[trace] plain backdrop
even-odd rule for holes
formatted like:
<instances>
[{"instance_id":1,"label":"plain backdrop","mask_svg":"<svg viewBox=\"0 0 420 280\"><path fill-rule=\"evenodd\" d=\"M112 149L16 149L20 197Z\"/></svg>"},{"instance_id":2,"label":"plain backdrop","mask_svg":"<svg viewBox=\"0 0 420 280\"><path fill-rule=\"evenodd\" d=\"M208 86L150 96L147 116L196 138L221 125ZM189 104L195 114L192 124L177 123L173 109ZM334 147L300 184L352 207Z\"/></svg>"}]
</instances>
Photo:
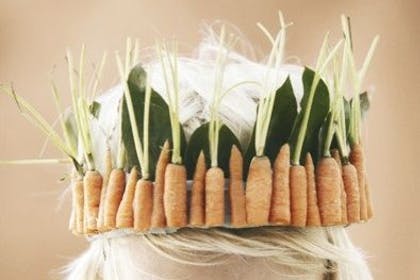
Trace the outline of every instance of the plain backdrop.
<instances>
[{"instance_id":1,"label":"plain backdrop","mask_svg":"<svg viewBox=\"0 0 420 280\"><path fill-rule=\"evenodd\" d=\"M97 62L105 49L111 54L101 89L105 89L118 81L112 52L123 47L126 36L138 37L143 47L151 46L156 38L177 38L185 51L191 51L202 35L199 30L203 23L223 18L240 28L258 50L267 51L268 44L254 23L261 21L272 31L277 25L277 10L281 9L288 20L295 23L288 31L287 56L298 56L304 64L313 64L324 34L329 29L335 38L339 35L340 13L351 15L356 54L359 63L375 33L381 35L381 41L366 79L365 87L373 91L373 102L367 121L368 128L365 132L365 144L368 156L367 165L375 208L375 218L367 224L351 226L349 230L355 243L368 253L371 267L376 279L420 279L420 229L418 215L420 211L420 177L417 162L420 156L420 115L418 111L420 103L420 78L418 68L420 64L420 4L419 0L407 1L379 0L375 1L252 1L248 0L212 1L179 0L127 1L106 0L38 1L0 0L0 82L13 82L17 91L31 101L52 123L57 117L49 87L49 81L52 75L63 95L63 102L69 105L64 56L66 47L71 47L77 54L82 43L86 44L91 64ZM0 166L0 279L56 279L55 271L88 246L84 239L72 236L67 230L69 211L68 196L61 205L59 199L66 185L58 181L66 172L65 166ZM19 114L14 102L5 96L0 94L0 159L37 158L46 138ZM49 145L44 157L61 157Z\"/></svg>"}]
</instances>

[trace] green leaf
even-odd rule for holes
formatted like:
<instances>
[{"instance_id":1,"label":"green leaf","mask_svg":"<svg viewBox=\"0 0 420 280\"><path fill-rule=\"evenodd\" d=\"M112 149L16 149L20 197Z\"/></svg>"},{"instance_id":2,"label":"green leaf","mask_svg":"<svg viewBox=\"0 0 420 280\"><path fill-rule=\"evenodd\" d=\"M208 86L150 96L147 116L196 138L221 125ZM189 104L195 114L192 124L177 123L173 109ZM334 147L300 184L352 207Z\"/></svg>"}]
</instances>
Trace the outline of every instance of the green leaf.
<instances>
[{"instance_id":1,"label":"green leaf","mask_svg":"<svg viewBox=\"0 0 420 280\"><path fill-rule=\"evenodd\" d=\"M171 126L168 106L164 99L155 91L152 89L150 102L149 133L149 170L152 181L154 178L156 165L163 145L166 140L171 141ZM140 138L143 144L143 125L146 87L146 73L140 65L136 65L130 72L128 80L128 85L133 105ZM136 154L131 125L126 102L124 97L122 117L122 138L127 151L128 167L139 166L139 161ZM186 145L185 135L181 126L182 139L181 140L181 154Z\"/></svg>"},{"instance_id":2,"label":"green leaf","mask_svg":"<svg viewBox=\"0 0 420 280\"><path fill-rule=\"evenodd\" d=\"M207 167L210 167L209 135L209 123L207 122L195 130L191 136L190 140L187 147L185 155L185 163L187 170L188 178L192 179L195 169L195 165L197 161L199 155L202 150L205 156L206 162ZM222 125L219 132L218 160L218 166L224 170L225 177L229 177L229 162L232 145L236 145L240 149L241 149L239 140L237 138L234 134L226 125Z\"/></svg>"},{"instance_id":3,"label":"green leaf","mask_svg":"<svg viewBox=\"0 0 420 280\"><path fill-rule=\"evenodd\" d=\"M363 119L366 117L367 113L370 108L370 95L366 91L362 93L361 93L359 97L360 99L360 106L361 118Z\"/></svg>"},{"instance_id":4,"label":"green leaf","mask_svg":"<svg viewBox=\"0 0 420 280\"><path fill-rule=\"evenodd\" d=\"M100 115L101 104L99 102L95 101L93 101L89 106L89 111L92 116L97 119L98 119L99 113Z\"/></svg>"},{"instance_id":5,"label":"green leaf","mask_svg":"<svg viewBox=\"0 0 420 280\"><path fill-rule=\"evenodd\" d=\"M303 163L305 157L308 152L310 152L316 162L319 151L319 131L330 109L330 101L329 92L325 83L321 78L316 88L311 109L310 112L307 129L302 148L300 162ZM295 121L289 141L293 155L296 144L304 112L307 105L309 95L313 80L315 75L314 71L306 67L303 74L302 78L304 89L304 95L301 102L301 109Z\"/></svg>"},{"instance_id":6,"label":"green leaf","mask_svg":"<svg viewBox=\"0 0 420 280\"><path fill-rule=\"evenodd\" d=\"M273 111L271 116L265 147L264 154L269 157L272 163L273 163L279 151L281 146L287 142L293 127L293 124L297 115L297 102L295 97L290 79L288 77L281 87L277 89L273 107ZM255 126L254 128L250 143L245 154L244 167L246 175L250 162L256 153L255 146Z\"/></svg>"}]
</instances>

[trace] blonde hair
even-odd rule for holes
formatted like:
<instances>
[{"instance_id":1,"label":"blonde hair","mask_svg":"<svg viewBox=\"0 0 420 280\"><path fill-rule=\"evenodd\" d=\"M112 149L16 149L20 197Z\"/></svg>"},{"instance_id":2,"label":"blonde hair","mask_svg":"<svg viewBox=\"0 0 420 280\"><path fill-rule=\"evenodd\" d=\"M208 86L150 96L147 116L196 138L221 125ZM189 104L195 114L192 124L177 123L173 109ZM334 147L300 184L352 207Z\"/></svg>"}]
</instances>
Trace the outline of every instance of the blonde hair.
<instances>
[{"instance_id":1,"label":"blonde hair","mask_svg":"<svg viewBox=\"0 0 420 280\"><path fill-rule=\"evenodd\" d=\"M353 246L344 228L307 228L303 229L286 227L262 227L236 230L232 229L183 229L171 234L154 234L140 235L129 231L119 230L99 235L92 240L89 248L83 255L68 266L65 271L66 279L71 280L82 279L91 280L102 279L106 280L123 279L178 279L171 275L166 276L158 275L144 268L149 260L154 254L161 258L174 263L185 272L192 268L218 265L225 266L241 258L249 263L258 262L262 274L267 269L284 277L304 279L315 276L333 274L337 275L339 279L372 279L363 254ZM145 250L139 249L139 246L146 246ZM237 270L242 269L236 265Z\"/></svg>"}]
</instances>

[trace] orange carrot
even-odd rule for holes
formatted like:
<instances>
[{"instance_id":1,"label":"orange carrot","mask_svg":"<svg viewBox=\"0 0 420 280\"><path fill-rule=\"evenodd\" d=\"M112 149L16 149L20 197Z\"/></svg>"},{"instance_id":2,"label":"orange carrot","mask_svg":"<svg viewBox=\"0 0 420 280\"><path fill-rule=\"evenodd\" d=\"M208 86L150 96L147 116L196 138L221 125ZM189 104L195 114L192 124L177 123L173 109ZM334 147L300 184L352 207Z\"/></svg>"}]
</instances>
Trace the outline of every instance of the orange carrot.
<instances>
[{"instance_id":1,"label":"orange carrot","mask_svg":"<svg viewBox=\"0 0 420 280\"><path fill-rule=\"evenodd\" d=\"M186 173L186 169L184 165L171 163L167 165L165 172L164 200L164 209L167 223L168 227L182 227L186 226L187 222L187 189L186 182L187 178Z\"/></svg>"},{"instance_id":2,"label":"orange carrot","mask_svg":"<svg viewBox=\"0 0 420 280\"><path fill-rule=\"evenodd\" d=\"M307 180L307 196L308 202L307 207L307 226L320 226L321 222L318 204L317 197L315 177L315 170L312 158L309 152L306 157L305 163L305 167Z\"/></svg>"},{"instance_id":3,"label":"orange carrot","mask_svg":"<svg viewBox=\"0 0 420 280\"><path fill-rule=\"evenodd\" d=\"M97 221L99 209L102 181L103 180L101 174L97 171L88 170L85 174L83 181L84 195L84 213L85 233L93 233L97 231Z\"/></svg>"},{"instance_id":4,"label":"orange carrot","mask_svg":"<svg viewBox=\"0 0 420 280\"><path fill-rule=\"evenodd\" d=\"M218 167L212 167L206 172L205 183L205 218L207 226L220 226L224 224L225 213L224 204L224 188L225 182L224 173L222 169Z\"/></svg>"},{"instance_id":5,"label":"orange carrot","mask_svg":"<svg viewBox=\"0 0 420 280\"><path fill-rule=\"evenodd\" d=\"M201 152L197 160L196 166L194 174L193 181L191 196L190 211L190 225L195 226L203 226L205 222L205 213L204 209L205 201L205 188L206 166L204 154L205 153Z\"/></svg>"},{"instance_id":6,"label":"orange carrot","mask_svg":"<svg viewBox=\"0 0 420 280\"><path fill-rule=\"evenodd\" d=\"M142 232L146 231L150 229L151 222L151 218L153 207L152 202L153 204L153 183L148 180L141 179L137 181L134 199L133 203L134 217L134 229Z\"/></svg>"},{"instance_id":7,"label":"orange carrot","mask_svg":"<svg viewBox=\"0 0 420 280\"><path fill-rule=\"evenodd\" d=\"M268 224L269 220L272 190L272 173L271 164L269 158L265 156L257 157L256 155L252 160L249 169L246 185L246 202L247 224L250 225L263 225Z\"/></svg>"},{"instance_id":8,"label":"orange carrot","mask_svg":"<svg viewBox=\"0 0 420 280\"><path fill-rule=\"evenodd\" d=\"M242 155L239 149L233 144L231 151L229 165L230 176L229 187L229 195L231 210L231 225L235 227L240 227L246 225L246 202L244 189L243 184L243 160Z\"/></svg>"},{"instance_id":9,"label":"orange carrot","mask_svg":"<svg viewBox=\"0 0 420 280\"><path fill-rule=\"evenodd\" d=\"M343 166L339 150L335 149L332 152L332 156L336 161L338 166L341 179L341 208L342 220L342 224L348 224L348 219L347 200L347 195L345 189L344 181L343 176Z\"/></svg>"},{"instance_id":10,"label":"orange carrot","mask_svg":"<svg viewBox=\"0 0 420 280\"><path fill-rule=\"evenodd\" d=\"M347 197L347 214L349 223L356 223L360 221L360 197L358 184L357 171L351 163L343 165L342 173L345 190Z\"/></svg>"},{"instance_id":11,"label":"orange carrot","mask_svg":"<svg viewBox=\"0 0 420 280\"><path fill-rule=\"evenodd\" d=\"M106 149L108 150L105 153L105 164L103 178L103 182L101 192L100 208L99 209L97 226L99 231L104 231L104 212L106 195L110 174L112 170L112 155L110 149Z\"/></svg>"},{"instance_id":12,"label":"orange carrot","mask_svg":"<svg viewBox=\"0 0 420 280\"><path fill-rule=\"evenodd\" d=\"M350 161L355 167L357 171L359 189L360 197L360 208L361 212L360 216L361 220L366 221L368 218L368 210L366 192L366 174L364 160L364 155L362 145L356 143L352 145L350 153Z\"/></svg>"},{"instance_id":13,"label":"orange carrot","mask_svg":"<svg viewBox=\"0 0 420 280\"><path fill-rule=\"evenodd\" d=\"M134 219L133 215L133 203L136 186L138 176L138 172L136 168L137 167L133 167L128 178L124 193L116 215L116 228L132 228L134 224L133 223Z\"/></svg>"},{"instance_id":14,"label":"orange carrot","mask_svg":"<svg viewBox=\"0 0 420 280\"><path fill-rule=\"evenodd\" d=\"M273 174L273 185L271 205L270 214L270 223L284 225L288 225L291 223L290 200L290 187L289 182L290 160L290 146L286 142L281 148L278 154L274 163Z\"/></svg>"},{"instance_id":15,"label":"orange carrot","mask_svg":"<svg viewBox=\"0 0 420 280\"><path fill-rule=\"evenodd\" d=\"M307 185L306 171L304 166L298 165L292 165L290 169L290 189L291 211L291 225L298 227L305 227L307 220L307 207L308 209L307 190L308 186Z\"/></svg>"},{"instance_id":16,"label":"orange carrot","mask_svg":"<svg viewBox=\"0 0 420 280\"><path fill-rule=\"evenodd\" d=\"M165 171L166 167L170 160L169 142L165 141L162 149L156 166L155 177L155 181L153 189L153 208L151 222L151 228L162 228L166 226L166 222L164 208L163 200L164 192Z\"/></svg>"},{"instance_id":17,"label":"orange carrot","mask_svg":"<svg viewBox=\"0 0 420 280\"><path fill-rule=\"evenodd\" d=\"M367 208L367 215L368 219L372 218L373 216L373 206L371 198L370 190L370 186L367 179L367 176L365 180L366 182L365 188L366 192Z\"/></svg>"},{"instance_id":18,"label":"orange carrot","mask_svg":"<svg viewBox=\"0 0 420 280\"><path fill-rule=\"evenodd\" d=\"M72 187L72 204L74 219L73 233L78 234L83 234L84 232L84 191L83 180L80 178L75 178Z\"/></svg>"},{"instance_id":19,"label":"orange carrot","mask_svg":"<svg viewBox=\"0 0 420 280\"><path fill-rule=\"evenodd\" d=\"M331 157L323 157L318 162L316 170L316 180L318 200L322 225L327 226L338 225L342 223L341 186L342 180L337 162Z\"/></svg>"},{"instance_id":20,"label":"orange carrot","mask_svg":"<svg viewBox=\"0 0 420 280\"><path fill-rule=\"evenodd\" d=\"M112 170L109 180L105 199L104 214L104 229L112 229L116 227L116 216L124 191L126 180L126 175L123 169L116 168Z\"/></svg>"}]
</instances>

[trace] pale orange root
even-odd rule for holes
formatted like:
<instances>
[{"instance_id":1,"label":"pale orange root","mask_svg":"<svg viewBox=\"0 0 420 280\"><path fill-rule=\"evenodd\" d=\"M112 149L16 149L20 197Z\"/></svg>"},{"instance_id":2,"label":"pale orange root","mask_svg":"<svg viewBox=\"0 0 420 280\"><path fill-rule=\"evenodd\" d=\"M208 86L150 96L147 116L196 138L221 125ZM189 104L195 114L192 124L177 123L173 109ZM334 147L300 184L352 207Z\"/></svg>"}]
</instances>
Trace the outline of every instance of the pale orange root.
<instances>
[{"instance_id":1,"label":"pale orange root","mask_svg":"<svg viewBox=\"0 0 420 280\"><path fill-rule=\"evenodd\" d=\"M116 219L116 228L132 228L134 225L133 203L138 175L137 167L133 167L128 178L123 196L117 212Z\"/></svg>"},{"instance_id":2,"label":"pale orange root","mask_svg":"<svg viewBox=\"0 0 420 280\"><path fill-rule=\"evenodd\" d=\"M116 215L123 196L125 186L126 182L126 175L123 169L113 169L110 176L107 189L107 193L105 198L104 215L104 230L116 228Z\"/></svg>"},{"instance_id":3,"label":"pale orange root","mask_svg":"<svg viewBox=\"0 0 420 280\"><path fill-rule=\"evenodd\" d=\"M204 153L200 152L196 165L194 174L191 194L190 213L190 226L203 226L205 223L205 186L206 166Z\"/></svg>"},{"instance_id":4,"label":"pale orange root","mask_svg":"<svg viewBox=\"0 0 420 280\"><path fill-rule=\"evenodd\" d=\"M305 167L307 180L307 191L308 203L307 208L308 206L307 213L307 226L321 226L321 222L318 204L317 197L315 177L315 170L312 158L309 152L306 157L305 163Z\"/></svg>"},{"instance_id":5,"label":"pale orange root","mask_svg":"<svg viewBox=\"0 0 420 280\"><path fill-rule=\"evenodd\" d=\"M164 209L168 228L169 227L183 227L187 225L187 187L186 182L187 178L186 173L186 169L184 165L170 163L167 165L165 173L164 202Z\"/></svg>"},{"instance_id":6,"label":"pale orange root","mask_svg":"<svg viewBox=\"0 0 420 280\"><path fill-rule=\"evenodd\" d=\"M355 168L352 164L343 165L342 173L345 190L347 197L347 214L349 223L356 223L360 221L360 198L358 182L357 176L357 172Z\"/></svg>"},{"instance_id":7,"label":"pale orange root","mask_svg":"<svg viewBox=\"0 0 420 280\"><path fill-rule=\"evenodd\" d=\"M170 155L169 142L165 141L162 149L156 166L155 177L155 181L153 189L153 208L151 222L151 228L164 228L166 225L166 221L164 207L163 199L164 195L165 177L165 170L170 160Z\"/></svg>"},{"instance_id":8,"label":"pale orange root","mask_svg":"<svg viewBox=\"0 0 420 280\"><path fill-rule=\"evenodd\" d=\"M341 208L342 220L342 224L348 224L348 219L347 200L347 196L343 179L341 181ZM339 170L341 178L343 178L342 173L343 175L343 166L340 155L339 150L335 149L332 152L332 157L336 160Z\"/></svg>"},{"instance_id":9,"label":"pale orange root","mask_svg":"<svg viewBox=\"0 0 420 280\"><path fill-rule=\"evenodd\" d=\"M290 168L290 146L286 142L281 148L278 154L274 163L273 172L273 185L271 205L270 214L270 223L274 224L285 225L289 225L291 222L290 199L290 182L289 178Z\"/></svg>"},{"instance_id":10,"label":"pale orange root","mask_svg":"<svg viewBox=\"0 0 420 280\"><path fill-rule=\"evenodd\" d=\"M86 171L83 181L84 195L84 215L85 233L89 234L97 232L97 223L101 193L102 183L103 180L101 174L97 171Z\"/></svg>"},{"instance_id":11,"label":"pale orange root","mask_svg":"<svg viewBox=\"0 0 420 280\"><path fill-rule=\"evenodd\" d=\"M255 156L251 161L246 184L246 202L247 224L250 225L265 225L269 223L269 218L271 202L272 188L272 173L271 164L269 158L265 156L259 157Z\"/></svg>"},{"instance_id":12,"label":"pale orange root","mask_svg":"<svg viewBox=\"0 0 420 280\"><path fill-rule=\"evenodd\" d=\"M153 183L150 181L142 179L137 181L134 199L133 203L134 217L134 229L138 231L142 231L143 232L149 230L151 225L151 218L153 206Z\"/></svg>"},{"instance_id":13,"label":"pale orange root","mask_svg":"<svg viewBox=\"0 0 420 280\"><path fill-rule=\"evenodd\" d=\"M366 221L368 218L368 209L366 193L366 173L365 168L363 148L360 144L354 144L351 149L350 154L350 161L355 167L357 171L359 189L360 197L360 208L361 212L360 216L361 220Z\"/></svg>"},{"instance_id":14,"label":"pale orange root","mask_svg":"<svg viewBox=\"0 0 420 280\"><path fill-rule=\"evenodd\" d=\"M291 210L291 225L298 227L303 227L306 225L307 221L308 197L307 199L308 191L306 172L305 167L300 165L292 165L290 169L290 188Z\"/></svg>"},{"instance_id":15,"label":"pale orange root","mask_svg":"<svg viewBox=\"0 0 420 280\"><path fill-rule=\"evenodd\" d=\"M78 178L74 180L72 187L72 203L74 219L74 227L73 232L76 234L83 234L85 230L84 229L84 187L82 178Z\"/></svg>"},{"instance_id":16,"label":"pale orange root","mask_svg":"<svg viewBox=\"0 0 420 280\"><path fill-rule=\"evenodd\" d=\"M112 170L112 155L110 149L107 149L106 153L105 151L105 162L103 178L103 182L101 192L100 206L99 210L98 217L97 227L100 232L105 230L104 229L104 211L105 205L106 195L110 174Z\"/></svg>"},{"instance_id":17,"label":"pale orange root","mask_svg":"<svg viewBox=\"0 0 420 280\"><path fill-rule=\"evenodd\" d=\"M229 165L230 176L229 187L229 196L231 211L231 225L235 227L240 227L246 225L246 202L244 189L243 182L243 160L242 155L239 149L233 144L231 151Z\"/></svg>"},{"instance_id":18,"label":"pale orange root","mask_svg":"<svg viewBox=\"0 0 420 280\"><path fill-rule=\"evenodd\" d=\"M206 172L205 183L205 214L206 226L220 226L224 224L225 213L224 204L224 186L225 184L224 173L222 169L218 167L212 167Z\"/></svg>"},{"instance_id":19,"label":"pale orange root","mask_svg":"<svg viewBox=\"0 0 420 280\"><path fill-rule=\"evenodd\" d=\"M373 216L373 204L371 199L370 186L368 182L367 177L366 178L366 183L365 188L366 192L367 208L367 215L368 219L372 218Z\"/></svg>"},{"instance_id":20,"label":"pale orange root","mask_svg":"<svg viewBox=\"0 0 420 280\"><path fill-rule=\"evenodd\" d=\"M329 226L342 224L342 207L341 202L342 190L341 192L342 184L341 186L342 180L337 162L331 157L323 157L318 162L316 170L316 180L318 199L318 204L320 211L321 221L323 226Z\"/></svg>"}]
</instances>

